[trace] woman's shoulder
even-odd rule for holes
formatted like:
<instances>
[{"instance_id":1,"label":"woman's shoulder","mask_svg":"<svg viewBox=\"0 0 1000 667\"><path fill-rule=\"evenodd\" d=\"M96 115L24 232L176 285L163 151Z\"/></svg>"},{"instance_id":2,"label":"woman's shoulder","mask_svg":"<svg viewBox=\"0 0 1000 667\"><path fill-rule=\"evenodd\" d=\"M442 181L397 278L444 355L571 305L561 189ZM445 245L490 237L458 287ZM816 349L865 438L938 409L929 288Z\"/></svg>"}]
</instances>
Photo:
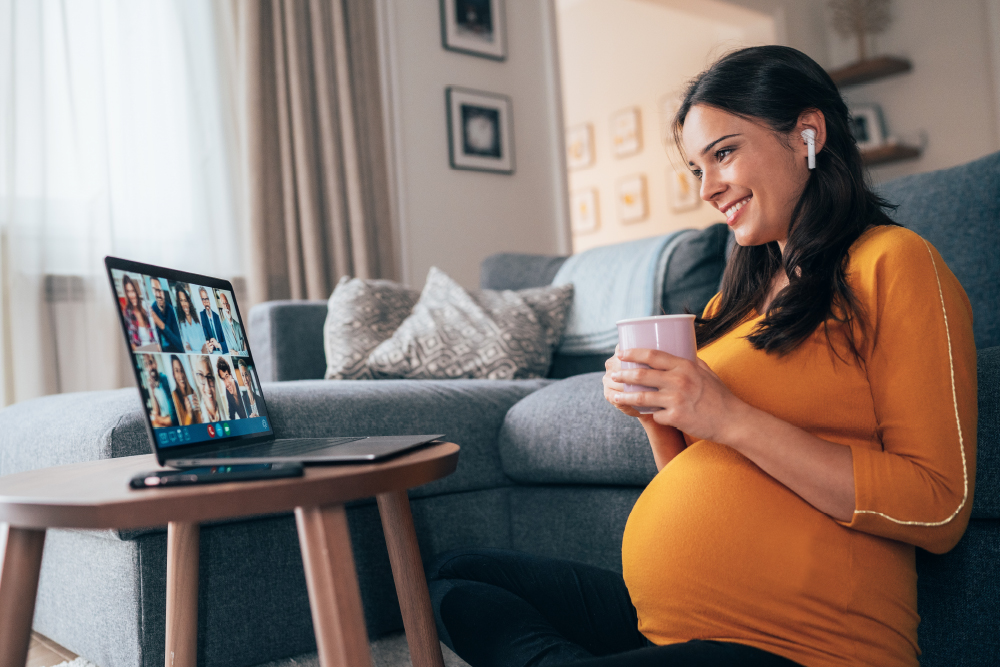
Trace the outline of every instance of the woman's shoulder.
<instances>
[{"instance_id":1,"label":"woman's shoulder","mask_svg":"<svg viewBox=\"0 0 1000 667\"><path fill-rule=\"evenodd\" d=\"M848 274L863 282L876 281L888 278L897 279L924 273L934 274L943 263L935 248L917 233L903 227L892 225L880 225L866 230L852 245L849 254Z\"/></svg>"}]
</instances>

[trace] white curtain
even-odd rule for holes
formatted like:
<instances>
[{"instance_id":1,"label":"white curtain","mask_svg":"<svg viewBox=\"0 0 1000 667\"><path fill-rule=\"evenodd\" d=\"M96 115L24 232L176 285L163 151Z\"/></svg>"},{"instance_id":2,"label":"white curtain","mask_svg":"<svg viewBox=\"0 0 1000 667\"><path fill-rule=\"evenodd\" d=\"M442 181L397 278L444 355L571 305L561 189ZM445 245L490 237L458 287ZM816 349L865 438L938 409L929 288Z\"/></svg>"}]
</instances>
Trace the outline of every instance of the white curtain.
<instances>
[{"instance_id":1,"label":"white curtain","mask_svg":"<svg viewBox=\"0 0 1000 667\"><path fill-rule=\"evenodd\" d=\"M233 96L227 94L230 45L225 38L227 17L218 2L187 0L0 0L0 406L49 393L129 386L133 382L102 260L108 254L222 277L242 276L243 238L237 226L241 200Z\"/></svg>"}]
</instances>

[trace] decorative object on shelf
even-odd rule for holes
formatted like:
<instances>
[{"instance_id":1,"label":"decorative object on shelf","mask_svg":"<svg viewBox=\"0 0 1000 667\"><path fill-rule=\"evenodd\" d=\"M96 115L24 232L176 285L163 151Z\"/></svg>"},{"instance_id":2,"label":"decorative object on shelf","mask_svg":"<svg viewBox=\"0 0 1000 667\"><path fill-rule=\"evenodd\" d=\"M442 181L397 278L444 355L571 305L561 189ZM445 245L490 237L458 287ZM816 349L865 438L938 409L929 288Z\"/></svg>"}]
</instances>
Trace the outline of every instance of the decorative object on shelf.
<instances>
[{"instance_id":1,"label":"decorative object on shelf","mask_svg":"<svg viewBox=\"0 0 1000 667\"><path fill-rule=\"evenodd\" d=\"M446 93L450 161L452 168L507 173L514 173L511 100L507 96L448 86Z\"/></svg>"},{"instance_id":2,"label":"decorative object on shelf","mask_svg":"<svg viewBox=\"0 0 1000 667\"><path fill-rule=\"evenodd\" d=\"M592 124L586 123L569 128L566 133L567 163L569 169L579 169L589 167L594 163Z\"/></svg>"},{"instance_id":3,"label":"decorative object on shelf","mask_svg":"<svg viewBox=\"0 0 1000 667\"><path fill-rule=\"evenodd\" d=\"M892 21L890 9L890 0L830 0L829 4L832 14L832 23L835 30L843 37L856 37L858 46L858 62L864 62L868 60L867 45L868 36L883 32L888 28Z\"/></svg>"},{"instance_id":4,"label":"decorative object on shelf","mask_svg":"<svg viewBox=\"0 0 1000 667\"><path fill-rule=\"evenodd\" d=\"M630 156L639 153L642 147L641 136L641 122L640 111L638 107L632 107L618 112L613 115L611 121L612 153L619 158Z\"/></svg>"},{"instance_id":5,"label":"decorative object on shelf","mask_svg":"<svg viewBox=\"0 0 1000 667\"><path fill-rule=\"evenodd\" d=\"M503 0L441 0L440 4L442 39L444 48L468 54L499 60L504 60L506 56L506 42Z\"/></svg>"},{"instance_id":6,"label":"decorative object on shelf","mask_svg":"<svg viewBox=\"0 0 1000 667\"><path fill-rule=\"evenodd\" d=\"M599 219L598 196L597 188L591 187L574 191L571 198L571 225L573 233L586 233L596 231L599 226Z\"/></svg>"},{"instance_id":7,"label":"decorative object on shelf","mask_svg":"<svg viewBox=\"0 0 1000 667\"><path fill-rule=\"evenodd\" d=\"M884 123L880 107L876 105L864 105L860 106L851 106L850 111L850 128L859 148L863 151L882 146L886 141L886 135Z\"/></svg>"},{"instance_id":8,"label":"decorative object on shelf","mask_svg":"<svg viewBox=\"0 0 1000 667\"><path fill-rule=\"evenodd\" d=\"M648 213L646 190L646 179L644 175L638 174L624 178L618 182L617 193L619 216L622 223L630 223L642 221L647 217Z\"/></svg>"},{"instance_id":9,"label":"decorative object on shelf","mask_svg":"<svg viewBox=\"0 0 1000 667\"><path fill-rule=\"evenodd\" d=\"M701 205L700 190L700 182L689 170L678 170L668 169L667 176L671 211L679 213L696 209Z\"/></svg>"}]
</instances>

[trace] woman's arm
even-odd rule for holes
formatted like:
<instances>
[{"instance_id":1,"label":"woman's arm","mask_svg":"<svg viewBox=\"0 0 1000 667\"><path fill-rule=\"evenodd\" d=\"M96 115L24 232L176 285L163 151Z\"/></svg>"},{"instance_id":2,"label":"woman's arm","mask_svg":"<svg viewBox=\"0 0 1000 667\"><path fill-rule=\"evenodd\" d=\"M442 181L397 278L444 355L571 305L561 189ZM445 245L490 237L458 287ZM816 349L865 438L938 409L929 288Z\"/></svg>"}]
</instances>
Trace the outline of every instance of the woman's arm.
<instances>
[{"instance_id":1,"label":"woman's arm","mask_svg":"<svg viewBox=\"0 0 1000 667\"><path fill-rule=\"evenodd\" d=\"M650 369L617 370L611 374L611 381L657 387L657 392L615 393L611 400L622 406L655 406L663 408L649 415L655 424L681 430L694 438L708 440L732 447L819 510L839 520L850 521L855 509L852 453L849 447L820 439L795 426L753 407L734 396L703 361L692 362L660 351L635 349L618 355L621 360L646 364Z\"/></svg>"},{"instance_id":2,"label":"woman's arm","mask_svg":"<svg viewBox=\"0 0 1000 667\"><path fill-rule=\"evenodd\" d=\"M622 368L618 357L619 349L616 345L616 354L606 361L606 372L603 379L605 399L625 414L639 419L646 433L649 440L658 472L677 455L686 445L682 434L675 428L657 423L653 418L653 414L642 414L617 399L624 390L624 385L611 377Z\"/></svg>"}]
</instances>

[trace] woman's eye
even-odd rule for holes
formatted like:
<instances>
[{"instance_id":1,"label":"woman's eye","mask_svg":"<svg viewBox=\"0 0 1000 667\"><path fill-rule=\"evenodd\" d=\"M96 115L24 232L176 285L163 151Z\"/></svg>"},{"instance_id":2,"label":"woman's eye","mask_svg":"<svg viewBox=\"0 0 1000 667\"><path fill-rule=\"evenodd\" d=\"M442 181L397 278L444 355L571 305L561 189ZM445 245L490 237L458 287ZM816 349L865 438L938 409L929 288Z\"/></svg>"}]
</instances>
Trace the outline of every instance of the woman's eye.
<instances>
[{"instance_id":1,"label":"woman's eye","mask_svg":"<svg viewBox=\"0 0 1000 667\"><path fill-rule=\"evenodd\" d=\"M703 174L702 170L699 170L695 169L697 170L692 170L691 172L694 176L696 178L701 181Z\"/></svg>"},{"instance_id":2,"label":"woman's eye","mask_svg":"<svg viewBox=\"0 0 1000 667\"><path fill-rule=\"evenodd\" d=\"M734 148L723 148L716 151L716 158L721 161L727 157L733 152Z\"/></svg>"}]
</instances>

